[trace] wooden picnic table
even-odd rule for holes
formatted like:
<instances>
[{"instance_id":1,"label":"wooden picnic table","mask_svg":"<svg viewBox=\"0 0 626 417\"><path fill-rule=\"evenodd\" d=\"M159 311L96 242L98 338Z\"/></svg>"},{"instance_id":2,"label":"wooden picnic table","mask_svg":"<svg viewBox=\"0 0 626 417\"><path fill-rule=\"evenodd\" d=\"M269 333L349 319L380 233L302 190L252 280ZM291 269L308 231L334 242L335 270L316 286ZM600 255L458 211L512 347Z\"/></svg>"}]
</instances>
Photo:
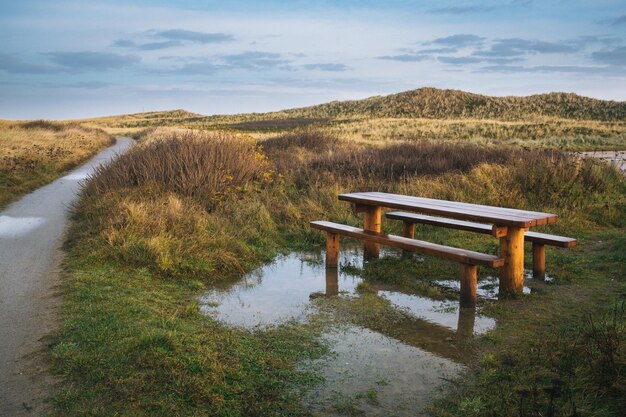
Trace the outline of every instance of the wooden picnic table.
<instances>
[{"instance_id":1,"label":"wooden picnic table","mask_svg":"<svg viewBox=\"0 0 626 417\"><path fill-rule=\"evenodd\" d=\"M553 214L458 202L377 192L358 192L339 195L339 200L351 202L355 212L364 213L364 230L376 232L381 232L382 207L448 217L454 219L476 221L493 225L492 234L500 239L500 257L505 260L504 266L500 269L500 293L521 293L523 289L524 275L524 233L531 227L555 223L558 219L557 215ZM368 258L378 257L380 244L372 242L364 242L364 256Z\"/></svg>"}]
</instances>

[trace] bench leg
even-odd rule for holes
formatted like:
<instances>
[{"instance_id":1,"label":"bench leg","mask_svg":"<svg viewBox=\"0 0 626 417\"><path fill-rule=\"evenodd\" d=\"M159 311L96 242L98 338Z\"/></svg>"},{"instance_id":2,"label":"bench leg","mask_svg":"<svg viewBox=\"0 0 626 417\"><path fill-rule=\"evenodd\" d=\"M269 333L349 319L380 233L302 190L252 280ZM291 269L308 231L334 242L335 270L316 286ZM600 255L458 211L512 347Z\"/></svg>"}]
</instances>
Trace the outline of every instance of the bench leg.
<instances>
[{"instance_id":1,"label":"bench leg","mask_svg":"<svg viewBox=\"0 0 626 417\"><path fill-rule=\"evenodd\" d=\"M499 294L505 296L511 294L522 294L524 281L524 238L525 228L509 227L506 236L500 239L500 256L506 261L500 270L499 289Z\"/></svg>"},{"instance_id":2,"label":"bench leg","mask_svg":"<svg viewBox=\"0 0 626 417\"><path fill-rule=\"evenodd\" d=\"M477 276L477 266L469 264L461 263L460 266L460 304L461 308L470 307L474 307L476 304Z\"/></svg>"},{"instance_id":3,"label":"bench leg","mask_svg":"<svg viewBox=\"0 0 626 417\"><path fill-rule=\"evenodd\" d=\"M403 236L407 238L414 239L415 224L413 222L405 221L404 220L403 235ZM402 252L402 257L405 258L411 258L414 252L410 251L404 250Z\"/></svg>"},{"instance_id":4,"label":"bench leg","mask_svg":"<svg viewBox=\"0 0 626 417\"><path fill-rule=\"evenodd\" d=\"M339 234L327 232L326 249L326 268L338 268L339 253L340 247Z\"/></svg>"},{"instance_id":5,"label":"bench leg","mask_svg":"<svg viewBox=\"0 0 626 417\"><path fill-rule=\"evenodd\" d=\"M532 243L533 255L533 278L541 280L545 280L545 245L538 243Z\"/></svg>"},{"instance_id":6,"label":"bench leg","mask_svg":"<svg viewBox=\"0 0 626 417\"><path fill-rule=\"evenodd\" d=\"M325 296L337 296L339 292L338 281L338 268L326 268L326 287Z\"/></svg>"},{"instance_id":7,"label":"bench leg","mask_svg":"<svg viewBox=\"0 0 626 417\"><path fill-rule=\"evenodd\" d=\"M476 308L460 308L459 313L457 325L457 330L456 334L458 339L463 340L471 339L473 337L475 322L476 312Z\"/></svg>"},{"instance_id":8,"label":"bench leg","mask_svg":"<svg viewBox=\"0 0 626 417\"><path fill-rule=\"evenodd\" d=\"M381 207L367 206L364 212L364 230L368 231L381 232L381 220L382 212ZM373 259L379 257L380 250L380 246L378 243L368 242L364 242L364 259Z\"/></svg>"}]
</instances>

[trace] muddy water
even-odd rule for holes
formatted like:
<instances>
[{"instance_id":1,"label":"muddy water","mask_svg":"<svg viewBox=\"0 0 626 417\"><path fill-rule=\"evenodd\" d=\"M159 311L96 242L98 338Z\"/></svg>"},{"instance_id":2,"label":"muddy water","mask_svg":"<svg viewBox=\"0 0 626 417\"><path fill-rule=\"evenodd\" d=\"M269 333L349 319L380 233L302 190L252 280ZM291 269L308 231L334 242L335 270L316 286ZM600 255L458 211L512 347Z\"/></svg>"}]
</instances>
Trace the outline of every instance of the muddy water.
<instances>
[{"instance_id":1,"label":"muddy water","mask_svg":"<svg viewBox=\"0 0 626 417\"><path fill-rule=\"evenodd\" d=\"M403 314L391 324L374 320L345 320L330 323L322 337L329 343L331 354L322 359L301 364L302 368L316 370L324 376L325 382L302 400L318 415L341 415L340 410L351 410L367 416L415 416L425 409L432 397L447 379L457 376L472 355L466 344L474 335L486 332L495 326L495 321L470 309L460 309L457 301L443 301L405 292L397 287L380 285L369 286L368 291ZM315 315L325 300L342 299L347 301L360 299L358 288L363 279L341 272L326 271L321 253L305 252L281 256L273 263L260 268L238 281L224 284L203 295L199 300L203 313L233 326L256 329L283 323L293 320L305 322ZM362 265L362 250L357 247L346 247L340 253L340 264ZM441 285L455 286L454 279ZM382 255L395 255L392 249ZM490 297L491 291L484 290L483 294ZM491 288L493 283L487 282L487 287Z\"/></svg>"}]
</instances>

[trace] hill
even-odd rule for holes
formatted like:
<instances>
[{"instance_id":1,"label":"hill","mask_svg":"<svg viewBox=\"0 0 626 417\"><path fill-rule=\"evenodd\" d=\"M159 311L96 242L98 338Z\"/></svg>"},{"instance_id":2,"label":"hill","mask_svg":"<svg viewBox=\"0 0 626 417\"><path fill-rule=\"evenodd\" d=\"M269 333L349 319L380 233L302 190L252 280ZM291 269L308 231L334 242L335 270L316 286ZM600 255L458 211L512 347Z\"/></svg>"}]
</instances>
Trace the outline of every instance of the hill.
<instances>
[{"instance_id":1,"label":"hill","mask_svg":"<svg viewBox=\"0 0 626 417\"><path fill-rule=\"evenodd\" d=\"M456 90L444 90L432 88L422 88L392 95L372 97L360 100L346 101L336 101L324 104L279 112L294 117L321 118L348 118L358 116L382 118L429 118L440 119L461 118L517 120L539 116L584 120L619 121L626 121L626 102L600 100L581 96L571 93L553 93L533 95L524 97L493 97Z\"/></svg>"}]
</instances>

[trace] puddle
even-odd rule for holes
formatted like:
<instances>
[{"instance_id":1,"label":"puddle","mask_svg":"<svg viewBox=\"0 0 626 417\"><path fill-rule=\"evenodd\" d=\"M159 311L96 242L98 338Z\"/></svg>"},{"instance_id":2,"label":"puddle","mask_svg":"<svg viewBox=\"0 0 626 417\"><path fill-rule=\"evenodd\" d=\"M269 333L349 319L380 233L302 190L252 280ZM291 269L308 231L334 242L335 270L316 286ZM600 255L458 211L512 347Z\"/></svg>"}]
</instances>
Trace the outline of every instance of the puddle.
<instances>
[{"instance_id":1,"label":"puddle","mask_svg":"<svg viewBox=\"0 0 626 417\"><path fill-rule=\"evenodd\" d=\"M479 281L477 285L477 292L476 290L477 297L490 300L498 300L499 282L499 278L490 276ZM460 280L436 280L435 284L442 287L460 291ZM531 294L531 289L524 284L523 291L524 294ZM528 274L526 274L526 278L528 278Z\"/></svg>"},{"instance_id":2,"label":"puddle","mask_svg":"<svg viewBox=\"0 0 626 417\"><path fill-rule=\"evenodd\" d=\"M293 253L279 258L271 264L262 267L247 275L241 280L232 285L215 289L200 298L201 312L231 325L250 328L279 324L291 320L305 321L308 314L307 308L310 304L310 300L321 294L335 295L340 294L353 294L357 285L361 282L360 278L343 274L330 274L326 280L326 272L321 253ZM351 252L344 252L342 256L342 262L354 262L357 255Z\"/></svg>"},{"instance_id":3,"label":"puddle","mask_svg":"<svg viewBox=\"0 0 626 417\"><path fill-rule=\"evenodd\" d=\"M73 180L78 181L87 179L89 177L90 173L89 171L84 171L80 172L75 172L67 175L61 178L61 179L66 180Z\"/></svg>"},{"instance_id":4,"label":"puddle","mask_svg":"<svg viewBox=\"0 0 626 417\"><path fill-rule=\"evenodd\" d=\"M41 217L15 217L3 215L0 215L0 238L13 238L25 235L36 229L44 223L45 219Z\"/></svg>"},{"instance_id":5,"label":"puddle","mask_svg":"<svg viewBox=\"0 0 626 417\"><path fill-rule=\"evenodd\" d=\"M416 416L427 407L434 392L448 379L453 378L463 369L461 365L418 348L404 344L377 332L356 326L344 326L324 335L325 340L330 344L331 355L321 360L303 364L304 368L318 370L325 377L325 383L312 393L308 394L304 400L315 413L327 416L344 415L389 416Z\"/></svg>"},{"instance_id":6,"label":"puddle","mask_svg":"<svg viewBox=\"0 0 626 417\"><path fill-rule=\"evenodd\" d=\"M329 343L331 354L319 360L299 364L305 368L319 371L326 381L302 400L317 415L345 415L347 409L365 416L415 416L428 405L436 390L445 380L458 374L473 356L467 342L477 334L482 334L496 326L495 320L480 315L473 309L460 309L458 301L443 301L404 292L396 286L374 283L368 289L367 294L384 299L390 310L398 312L392 322L370 318L329 315L330 325L322 337ZM301 252L283 256L236 281L223 283L200 297L200 308L203 313L232 326L256 329L296 320L304 322L322 309L337 308L332 298L326 304L326 297L340 297L342 303L359 302L361 294L356 290L363 278L342 272L342 268L326 270L322 252ZM352 265L359 266L363 264L361 246L344 246L340 254L340 265ZM440 281L440 285L458 286L458 280ZM483 288L480 293L485 296L496 294ZM399 255L394 250L388 250L383 255ZM494 285L491 280L484 285Z\"/></svg>"},{"instance_id":7,"label":"puddle","mask_svg":"<svg viewBox=\"0 0 626 417\"><path fill-rule=\"evenodd\" d=\"M411 315L429 322L437 324L458 333L470 335L480 335L494 328L496 324L495 320L491 318L483 316L477 316L474 314L466 314L470 310L460 308L459 303L455 301L436 301L429 298L390 291L379 291L378 294L387 299L396 307L405 311Z\"/></svg>"}]
</instances>

